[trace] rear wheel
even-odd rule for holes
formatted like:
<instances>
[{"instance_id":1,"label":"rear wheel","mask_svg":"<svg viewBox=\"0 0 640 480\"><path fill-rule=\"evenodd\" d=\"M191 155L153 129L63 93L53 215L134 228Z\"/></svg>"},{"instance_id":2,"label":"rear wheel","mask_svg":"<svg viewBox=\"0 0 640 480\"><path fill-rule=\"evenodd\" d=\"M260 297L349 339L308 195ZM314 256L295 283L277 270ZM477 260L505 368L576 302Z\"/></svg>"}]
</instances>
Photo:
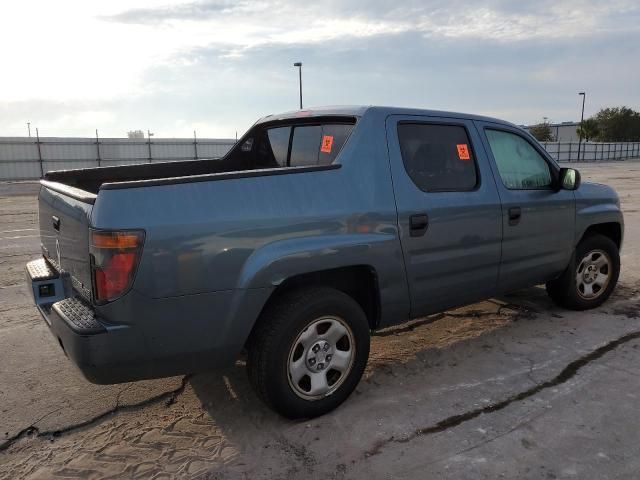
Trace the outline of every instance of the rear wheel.
<instances>
[{"instance_id":1,"label":"rear wheel","mask_svg":"<svg viewBox=\"0 0 640 480\"><path fill-rule=\"evenodd\" d=\"M253 333L248 346L248 370L251 383L260 397L277 412L288 418L303 418L321 415L337 407L350 395L362 376L369 355L369 326L365 315L358 303L345 293L330 288L318 287L295 291L280 298L267 307Z\"/></svg>"},{"instance_id":2,"label":"rear wheel","mask_svg":"<svg viewBox=\"0 0 640 480\"><path fill-rule=\"evenodd\" d=\"M599 234L586 237L577 246L574 255L568 268L560 277L547 283L547 292L554 301L564 307L576 310L584 310L597 307L607 300L616 286L619 275L620 263L618 247L610 238Z\"/></svg>"}]
</instances>

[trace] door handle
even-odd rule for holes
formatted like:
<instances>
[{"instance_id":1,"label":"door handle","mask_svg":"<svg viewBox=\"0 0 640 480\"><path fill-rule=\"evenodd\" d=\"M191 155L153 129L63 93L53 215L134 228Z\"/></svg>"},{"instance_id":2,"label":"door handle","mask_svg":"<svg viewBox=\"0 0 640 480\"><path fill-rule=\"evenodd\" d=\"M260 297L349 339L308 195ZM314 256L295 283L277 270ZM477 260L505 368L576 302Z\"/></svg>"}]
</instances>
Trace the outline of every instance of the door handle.
<instances>
[{"instance_id":1,"label":"door handle","mask_svg":"<svg viewBox=\"0 0 640 480\"><path fill-rule=\"evenodd\" d=\"M518 224L520 220L521 216L521 208L519 207L510 207L508 211L509 221L509 225L513 226Z\"/></svg>"},{"instance_id":2,"label":"door handle","mask_svg":"<svg viewBox=\"0 0 640 480\"><path fill-rule=\"evenodd\" d=\"M425 212L420 214L416 214L409 216L410 237L416 237L424 235L428 227L429 223L428 215Z\"/></svg>"}]
</instances>

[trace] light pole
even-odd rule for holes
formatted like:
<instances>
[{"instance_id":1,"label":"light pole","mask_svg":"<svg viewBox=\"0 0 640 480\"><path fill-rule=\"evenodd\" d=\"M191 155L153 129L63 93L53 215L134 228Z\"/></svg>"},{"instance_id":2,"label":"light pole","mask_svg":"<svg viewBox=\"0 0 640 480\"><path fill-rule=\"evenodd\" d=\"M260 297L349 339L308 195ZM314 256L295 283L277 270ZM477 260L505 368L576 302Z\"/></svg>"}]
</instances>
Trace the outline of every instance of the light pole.
<instances>
[{"instance_id":1,"label":"light pole","mask_svg":"<svg viewBox=\"0 0 640 480\"><path fill-rule=\"evenodd\" d=\"M302 77L301 73L302 67L302 62L296 62L292 65L295 67L298 67L299 71L299 101L300 109L304 108L303 107L302 96Z\"/></svg>"},{"instance_id":2,"label":"light pole","mask_svg":"<svg viewBox=\"0 0 640 480\"><path fill-rule=\"evenodd\" d=\"M28 134L29 138L31 137L30 122L27 122L28 130Z\"/></svg>"},{"instance_id":3,"label":"light pole","mask_svg":"<svg viewBox=\"0 0 640 480\"><path fill-rule=\"evenodd\" d=\"M579 92L578 95L583 97L582 98L582 106L581 117L579 135L578 161L579 163L580 159L581 147L583 132L584 110L586 96L586 92Z\"/></svg>"}]
</instances>

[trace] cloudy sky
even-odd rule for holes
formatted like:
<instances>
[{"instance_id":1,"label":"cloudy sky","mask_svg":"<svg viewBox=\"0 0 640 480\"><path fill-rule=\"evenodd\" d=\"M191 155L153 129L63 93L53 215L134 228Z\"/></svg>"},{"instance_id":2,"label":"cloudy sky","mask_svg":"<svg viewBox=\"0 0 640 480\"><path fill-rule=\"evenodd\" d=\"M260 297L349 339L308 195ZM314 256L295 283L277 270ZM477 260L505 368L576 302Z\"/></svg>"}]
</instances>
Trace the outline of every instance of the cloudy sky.
<instances>
[{"instance_id":1,"label":"cloudy sky","mask_svg":"<svg viewBox=\"0 0 640 480\"><path fill-rule=\"evenodd\" d=\"M522 124L540 121L545 115L552 121L577 120L580 106L578 91L587 90L586 116L604 106L625 105L640 110L640 3L636 0L548 0L526 1L501 0L475 1L449 0L322 0L312 1L198 0L194 1L150 0L6 0L0 8L0 136L26 135L28 120L44 136L92 136L98 127L101 136L125 136L128 130L149 129L158 136L191 136L196 129L199 137L232 137L248 128L259 116L298 108L298 77L293 61L303 61L304 105L371 104L410 106L487 114Z\"/></svg>"}]
</instances>

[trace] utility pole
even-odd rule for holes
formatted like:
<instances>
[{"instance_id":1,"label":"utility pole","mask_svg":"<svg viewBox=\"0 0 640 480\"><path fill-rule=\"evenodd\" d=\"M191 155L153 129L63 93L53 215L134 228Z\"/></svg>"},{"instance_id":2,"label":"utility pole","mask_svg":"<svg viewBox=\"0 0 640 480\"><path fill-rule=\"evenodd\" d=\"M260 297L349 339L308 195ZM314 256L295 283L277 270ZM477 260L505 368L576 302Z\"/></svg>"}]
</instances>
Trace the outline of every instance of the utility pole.
<instances>
[{"instance_id":1,"label":"utility pole","mask_svg":"<svg viewBox=\"0 0 640 480\"><path fill-rule=\"evenodd\" d=\"M578 95L583 97L582 98L582 106L581 117L580 126L579 137L578 158L578 163L580 160L581 146L583 134L584 109L585 105L586 93L584 92L579 92Z\"/></svg>"},{"instance_id":2,"label":"utility pole","mask_svg":"<svg viewBox=\"0 0 640 480\"><path fill-rule=\"evenodd\" d=\"M301 110L303 108L302 93L302 77L301 73L302 67L302 62L295 62L293 65L299 69L299 106Z\"/></svg>"}]
</instances>

